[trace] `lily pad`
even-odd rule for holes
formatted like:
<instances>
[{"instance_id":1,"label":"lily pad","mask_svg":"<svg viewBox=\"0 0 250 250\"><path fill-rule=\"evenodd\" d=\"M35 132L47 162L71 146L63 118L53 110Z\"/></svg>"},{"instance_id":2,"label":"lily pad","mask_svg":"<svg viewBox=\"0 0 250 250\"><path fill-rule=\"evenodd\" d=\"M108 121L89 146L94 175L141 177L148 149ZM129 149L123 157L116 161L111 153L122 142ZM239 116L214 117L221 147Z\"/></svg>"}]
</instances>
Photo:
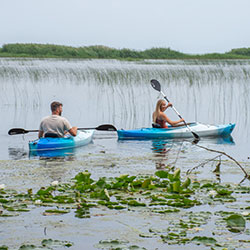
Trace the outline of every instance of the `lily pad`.
<instances>
[{"instance_id":1,"label":"lily pad","mask_svg":"<svg viewBox=\"0 0 250 250\"><path fill-rule=\"evenodd\" d=\"M98 242L100 243L95 246L96 247L99 249L119 249L127 247L127 244L130 242L123 240L102 240Z\"/></svg>"},{"instance_id":2,"label":"lily pad","mask_svg":"<svg viewBox=\"0 0 250 250\"><path fill-rule=\"evenodd\" d=\"M34 245L23 245L18 249L21 250L27 250L36 249L38 248Z\"/></svg>"},{"instance_id":3,"label":"lily pad","mask_svg":"<svg viewBox=\"0 0 250 250\"><path fill-rule=\"evenodd\" d=\"M196 237L192 238L192 241L199 243L201 243L207 245L213 245L217 243L216 239L212 238L213 237L209 237L203 236L204 237L200 236L194 236Z\"/></svg>"},{"instance_id":4,"label":"lily pad","mask_svg":"<svg viewBox=\"0 0 250 250\"><path fill-rule=\"evenodd\" d=\"M168 178L168 172L162 170L160 171L154 172L156 173L154 174L160 178Z\"/></svg>"},{"instance_id":5,"label":"lily pad","mask_svg":"<svg viewBox=\"0 0 250 250\"><path fill-rule=\"evenodd\" d=\"M8 250L8 247L4 245L2 246L0 246L0 250Z\"/></svg>"},{"instance_id":6,"label":"lily pad","mask_svg":"<svg viewBox=\"0 0 250 250\"><path fill-rule=\"evenodd\" d=\"M244 231L246 223L245 219L241 215L237 214L233 214L226 218L226 220L229 231L237 233L238 232Z\"/></svg>"},{"instance_id":7,"label":"lily pad","mask_svg":"<svg viewBox=\"0 0 250 250\"><path fill-rule=\"evenodd\" d=\"M53 209L49 209L51 210L47 210L42 214L46 216L50 215L54 215L65 214L71 212L69 210L65 210Z\"/></svg>"},{"instance_id":8,"label":"lily pad","mask_svg":"<svg viewBox=\"0 0 250 250\"><path fill-rule=\"evenodd\" d=\"M66 247L70 247L74 244L72 243L67 241L63 241L50 239L45 239L41 242L42 246L47 247L60 247L64 246Z\"/></svg>"}]
</instances>

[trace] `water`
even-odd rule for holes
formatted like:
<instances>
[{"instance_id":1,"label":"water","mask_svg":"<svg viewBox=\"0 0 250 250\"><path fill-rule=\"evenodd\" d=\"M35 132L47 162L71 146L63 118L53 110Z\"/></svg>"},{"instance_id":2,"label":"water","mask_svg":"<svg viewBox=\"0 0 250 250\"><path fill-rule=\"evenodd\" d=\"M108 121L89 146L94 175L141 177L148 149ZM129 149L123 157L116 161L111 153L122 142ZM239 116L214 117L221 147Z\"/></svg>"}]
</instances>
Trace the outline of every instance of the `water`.
<instances>
[{"instance_id":1,"label":"water","mask_svg":"<svg viewBox=\"0 0 250 250\"><path fill-rule=\"evenodd\" d=\"M59 159L43 159L31 156L28 150L28 141L35 139L38 135L32 132L25 135L8 136L7 132L11 128L18 127L26 129L38 129L41 118L49 114L50 110L49 106L52 101L57 100L63 103L63 116L67 117L72 125L80 127L94 127L107 123L112 124L118 128L130 129L151 126L151 116L157 101L161 96L150 85L150 79L156 79L161 83L163 91L186 121L197 121L209 124L236 123L231 140L225 141L218 139L202 139L198 145L222 151L233 157L250 173L250 150L249 146L250 128L250 111L249 107L250 81L250 60L206 60L202 61L190 60L150 60L139 62L133 62L110 60L70 60L48 59L16 59L0 58L0 115L2 123L0 129L0 182L19 191L24 191L28 188L38 189L44 185L49 185L52 181L57 180L61 182L68 181L79 171L90 170L94 179L104 176L118 176L122 174L151 174L167 165L180 167L183 175L189 170L197 166L197 170L190 175L208 179L218 179L222 182L238 183L244 178L244 174L237 165L224 156L219 178L212 172L215 166L213 162L207 164L202 168L200 164L219 155L200 148L188 142L176 141L118 141L116 132L104 132L96 131L93 143L77 149L74 153ZM80 229L79 221L75 220L72 225L67 221L64 234L58 236L66 238L68 227L71 232L76 225ZM8 232L13 230L12 222L7 221L7 233L1 236L7 245L11 240L8 236ZM20 237L15 243L20 245L25 240L30 240L29 235L20 232L14 233ZM99 233L88 243L92 246L102 239ZM179 119L171 109L166 112L172 120ZM27 215L25 222L27 227L31 224ZM105 221L94 219L99 221L99 226L105 225ZM46 223L38 218L38 225ZM50 226L54 225L53 219ZM249 185L245 180L244 184Z\"/></svg>"},{"instance_id":2,"label":"water","mask_svg":"<svg viewBox=\"0 0 250 250\"><path fill-rule=\"evenodd\" d=\"M117 128L135 128L151 126L151 117L156 101L161 95L150 86L150 80L154 78L160 81L163 91L186 121L197 121L209 124L236 123L236 127L233 133L235 144L231 153L240 160L246 160L249 155L248 149L250 116L249 102L250 80L250 60L212 61L197 61L193 60L185 61L150 60L142 62L128 62L112 60L64 60L46 59L42 60L34 59L8 59L2 58L0 62L0 110L2 121L0 132L1 141L0 152L1 159L10 159L9 149L21 147L27 150L26 139L34 139L36 134L30 134L21 140L17 136L11 137L6 134L11 127L19 127L27 129L37 129L41 118L50 113L49 104L54 100L58 100L64 103L64 110L63 115L69 119L72 124L81 127L95 127L104 123L114 124ZM168 114L172 119L177 119L176 114L169 109Z\"/></svg>"},{"instance_id":3,"label":"water","mask_svg":"<svg viewBox=\"0 0 250 250\"><path fill-rule=\"evenodd\" d=\"M50 113L49 104L55 100L61 101L64 105L63 115L74 125L80 127L96 127L101 124L109 123L119 128L131 129L151 126L151 117L160 94L151 87L150 80L154 78L159 80L163 91L186 121L197 121L210 124L237 123L232 135L233 143L224 143L203 139L199 145L210 146L215 149L224 151L234 157L239 161L249 162L250 151L248 145L250 133L249 125L250 110L248 106L250 86L250 60L206 60L202 61L192 60L185 61L177 60L149 60L140 62L132 62L112 60L70 60L48 59L13 59L1 58L0 63L0 110L2 121L2 125L0 129L0 160L30 160L28 149L28 141L35 139L38 134L30 133L25 135L9 136L7 133L10 128L17 127L28 129L37 129L42 118ZM101 151L111 151L119 157L125 157L133 155L143 156L154 153L151 141L119 142L115 132L102 132L96 131L93 144L79 149L70 159L75 161L85 159L85 153L97 153ZM167 113L173 120L178 118L170 108ZM197 158L196 154L192 153L184 157ZM209 156L205 154L199 157L205 159Z\"/></svg>"}]
</instances>

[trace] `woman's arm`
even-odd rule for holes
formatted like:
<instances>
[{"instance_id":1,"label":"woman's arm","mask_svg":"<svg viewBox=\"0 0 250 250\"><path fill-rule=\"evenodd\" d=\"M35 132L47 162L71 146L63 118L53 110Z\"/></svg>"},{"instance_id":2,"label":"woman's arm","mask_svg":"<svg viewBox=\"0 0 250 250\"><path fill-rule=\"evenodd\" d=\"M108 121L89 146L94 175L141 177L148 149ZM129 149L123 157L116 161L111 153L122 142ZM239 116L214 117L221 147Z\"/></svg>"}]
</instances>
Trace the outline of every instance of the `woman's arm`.
<instances>
[{"instance_id":1,"label":"woman's arm","mask_svg":"<svg viewBox=\"0 0 250 250\"><path fill-rule=\"evenodd\" d=\"M169 102L166 108L166 109L173 106L171 102Z\"/></svg>"},{"instance_id":2,"label":"woman's arm","mask_svg":"<svg viewBox=\"0 0 250 250\"><path fill-rule=\"evenodd\" d=\"M164 121L165 121L172 126L177 125L177 124L182 122L185 120L183 118L176 121L173 121L166 116L167 115L163 113L161 116Z\"/></svg>"}]
</instances>

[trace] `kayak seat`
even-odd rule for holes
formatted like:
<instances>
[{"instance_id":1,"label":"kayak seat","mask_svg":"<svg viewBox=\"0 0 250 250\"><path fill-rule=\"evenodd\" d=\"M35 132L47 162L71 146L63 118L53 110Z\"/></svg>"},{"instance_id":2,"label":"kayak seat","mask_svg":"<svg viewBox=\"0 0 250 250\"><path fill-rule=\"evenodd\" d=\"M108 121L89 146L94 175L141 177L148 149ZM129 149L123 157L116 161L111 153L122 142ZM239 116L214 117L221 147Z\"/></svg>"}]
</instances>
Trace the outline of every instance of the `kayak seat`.
<instances>
[{"instance_id":1,"label":"kayak seat","mask_svg":"<svg viewBox=\"0 0 250 250\"><path fill-rule=\"evenodd\" d=\"M161 126L157 123L152 123L152 127L155 128L161 128Z\"/></svg>"},{"instance_id":2,"label":"kayak seat","mask_svg":"<svg viewBox=\"0 0 250 250\"><path fill-rule=\"evenodd\" d=\"M59 138L58 134L49 132L44 135L45 139L46 137L55 138Z\"/></svg>"}]
</instances>

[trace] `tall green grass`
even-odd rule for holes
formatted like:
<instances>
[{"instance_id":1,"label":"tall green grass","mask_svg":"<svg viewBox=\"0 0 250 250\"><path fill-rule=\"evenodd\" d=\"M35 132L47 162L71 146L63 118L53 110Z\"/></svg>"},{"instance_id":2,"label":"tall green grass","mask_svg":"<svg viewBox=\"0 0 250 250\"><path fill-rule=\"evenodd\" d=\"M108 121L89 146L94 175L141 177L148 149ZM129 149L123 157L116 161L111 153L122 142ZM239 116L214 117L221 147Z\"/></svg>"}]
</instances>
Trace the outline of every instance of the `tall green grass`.
<instances>
[{"instance_id":1,"label":"tall green grass","mask_svg":"<svg viewBox=\"0 0 250 250\"><path fill-rule=\"evenodd\" d=\"M117 49L104 46L96 46L74 47L58 45L46 44L26 44L17 43L13 44L7 44L3 45L0 49L0 57L38 57L51 58L55 57L62 58L68 58L111 59L178 59L250 59L250 48L233 49L229 52L221 54L219 53L213 53L201 55L192 55L183 53L173 50L169 48L153 48L142 51L138 51L124 48L125 49Z\"/></svg>"}]
</instances>

